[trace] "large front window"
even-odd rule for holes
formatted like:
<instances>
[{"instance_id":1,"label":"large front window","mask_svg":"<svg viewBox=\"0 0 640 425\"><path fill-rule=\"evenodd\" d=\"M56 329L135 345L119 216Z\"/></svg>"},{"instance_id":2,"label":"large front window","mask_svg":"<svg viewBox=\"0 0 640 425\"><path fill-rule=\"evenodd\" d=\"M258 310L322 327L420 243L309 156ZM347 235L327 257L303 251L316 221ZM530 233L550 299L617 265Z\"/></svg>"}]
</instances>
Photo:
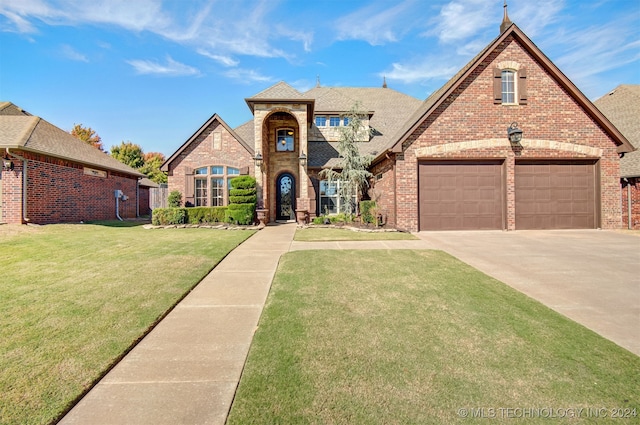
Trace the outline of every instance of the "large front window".
<instances>
[{"instance_id":1,"label":"large front window","mask_svg":"<svg viewBox=\"0 0 640 425\"><path fill-rule=\"evenodd\" d=\"M194 196L195 206L223 206L228 205L228 196L231 185L231 180L240 174L239 168L215 165L217 166L202 167L195 170L195 175Z\"/></svg>"},{"instance_id":2,"label":"large front window","mask_svg":"<svg viewBox=\"0 0 640 425\"><path fill-rule=\"evenodd\" d=\"M322 180L320 183L320 209L319 213L323 215L328 215L341 213L345 213L347 208L347 203L343 193L341 197L341 190L347 183L343 181L334 181ZM356 205L356 195L353 193L353 205Z\"/></svg>"}]
</instances>

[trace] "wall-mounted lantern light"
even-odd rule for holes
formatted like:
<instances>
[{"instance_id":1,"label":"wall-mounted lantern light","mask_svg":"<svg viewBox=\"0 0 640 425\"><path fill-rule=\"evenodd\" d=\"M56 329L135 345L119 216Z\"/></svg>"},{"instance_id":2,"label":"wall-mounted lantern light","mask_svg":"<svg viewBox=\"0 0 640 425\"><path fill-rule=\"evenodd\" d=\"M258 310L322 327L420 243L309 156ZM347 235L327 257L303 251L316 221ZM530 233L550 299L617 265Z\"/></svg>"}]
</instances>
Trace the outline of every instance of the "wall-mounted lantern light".
<instances>
[{"instance_id":1,"label":"wall-mounted lantern light","mask_svg":"<svg viewBox=\"0 0 640 425\"><path fill-rule=\"evenodd\" d=\"M302 152L299 157L300 164L303 166L305 166L307 162L307 157L305 153L303 152Z\"/></svg>"},{"instance_id":2,"label":"wall-mounted lantern light","mask_svg":"<svg viewBox=\"0 0 640 425\"><path fill-rule=\"evenodd\" d=\"M260 152L258 152L253 159L254 159L255 164L257 167L261 167L263 162L263 158Z\"/></svg>"},{"instance_id":3,"label":"wall-mounted lantern light","mask_svg":"<svg viewBox=\"0 0 640 425\"><path fill-rule=\"evenodd\" d=\"M2 165L3 169L8 170L12 170L14 169L14 165L12 161L7 157L5 157L2 161Z\"/></svg>"},{"instance_id":4,"label":"wall-mounted lantern light","mask_svg":"<svg viewBox=\"0 0 640 425\"><path fill-rule=\"evenodd\" d=\"M522 140L522 136L523 132L522 130L518 128L518 123L516 122L512 122L510 126L509 126L507 130L508 138L509 139L511 143L518 143Z\"/></svg>"}]
</instances>

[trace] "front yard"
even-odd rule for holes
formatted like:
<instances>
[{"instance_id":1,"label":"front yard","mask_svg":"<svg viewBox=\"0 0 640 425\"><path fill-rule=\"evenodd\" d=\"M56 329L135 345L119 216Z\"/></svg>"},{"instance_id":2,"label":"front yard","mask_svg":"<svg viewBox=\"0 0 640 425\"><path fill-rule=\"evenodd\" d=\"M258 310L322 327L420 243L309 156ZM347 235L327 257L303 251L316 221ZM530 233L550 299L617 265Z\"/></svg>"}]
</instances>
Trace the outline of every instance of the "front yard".
<instances>
[{"instance_id":1,"label":"front yard","mask_svg":"<svg viewBox=\"0 0 640 425\"><path fill-rule=\"evenodd\" d=\"M116 361L230 251L254 232L248 231L219 231L208 229L146 230L138 226L123 228L123 223L107 223L100 225L0 226L0 371L0 424L47 424L54 420Z\"/></svg>"},{"instance_id":2,"label":"front yard","mask_svg":"<svg viewBox=\"0 0 640 425\"><path fill-rule=\"evenodd\" d=\"M637 423L640 412L640 358L546 307L440 251L298 251L283 256L256 334L227 424L424 424L549 422L560 423ZM628 419L614 418L616 413Z\"/></svg>"}]
</instances>

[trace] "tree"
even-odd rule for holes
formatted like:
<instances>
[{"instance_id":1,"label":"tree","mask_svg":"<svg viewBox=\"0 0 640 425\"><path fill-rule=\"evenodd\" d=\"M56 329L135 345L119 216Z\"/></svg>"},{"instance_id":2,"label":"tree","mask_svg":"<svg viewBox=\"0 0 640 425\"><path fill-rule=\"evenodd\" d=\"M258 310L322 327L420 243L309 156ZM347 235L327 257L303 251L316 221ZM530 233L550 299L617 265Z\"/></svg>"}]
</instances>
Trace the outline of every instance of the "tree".
<instances>
[{"instance_id":1,"label":"tree","mask_svg":"<svg viewBox=\"0 0 640 425\"><path fill-rule=\"evenodd\" d=\"M133 168L139 169L145 164L143 151L140 146L129 141L126 142L122 141L120 145L112 146L111 149L111 156L123 163L128 165Z\"/></svg>"},{"instance_id":2,"label":"tree","mask_svg":"<svg viewBox=\"0 0 640 425\"><path fill-rule=\"evenodd\" d=\"M367 169L373 159L371 155L361 156L358 147L359 142L368 140L372 131L364 126L362 117L366 116L366 112L361 110L360 104L356 103L345 116L348 120L348 125L340 128L340 137L338 143L338 150L340 161L335 170L333 167L321 170L319 174L320 178L326 178L329 182L336 181L341 182L338 188L338 195L344 208L343 213L352 214L355 210L358 194L368 186L368 179L373 176Z\"/></svg>"},{"instance_id":3,"label":"tree","mask_svg":"<svg viewBox=\"0 0 640 425\"><path fill-rule=\"evenodd\" d=\"M151 180L159 184L163 183L167 183L167 175L159 169L164 162L165 158L164 154L157 152L150 152L143 155L144 165L138 170L147 176Z\"/></svg>"},{"instance_id":4,"label":"tree","mask_svg":"<svg viewBox=\"0 0 640 425\"><path fill-rule=\"evenodd\" d=\"M96 148L99 150L105 152L101 141L101 137L90 127L83 127L82 124L74 124L73 128L70 132L71 135Z\"/></svg>"}]
</instances>

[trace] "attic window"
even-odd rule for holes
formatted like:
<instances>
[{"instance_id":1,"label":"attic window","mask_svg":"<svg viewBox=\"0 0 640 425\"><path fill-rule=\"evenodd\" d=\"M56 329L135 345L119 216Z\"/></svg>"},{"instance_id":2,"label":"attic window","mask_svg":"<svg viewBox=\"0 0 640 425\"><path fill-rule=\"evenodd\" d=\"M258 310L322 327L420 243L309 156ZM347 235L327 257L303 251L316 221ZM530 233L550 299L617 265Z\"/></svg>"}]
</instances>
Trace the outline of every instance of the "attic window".
<instances>
[{"instance_id":1,"label":"attic window","mask_svg":"<svg viewBox=\"0 0 640 425\"><path fill-rule=\"evenodd\" d=\"M494 104L511 105L524 105L528 103L527 94L527 76L526 69L515 63L509 63L514 67L504 68L505 67L494 68L494 82L493 86L494 96Z\"/></svg>"}]
</instances>

